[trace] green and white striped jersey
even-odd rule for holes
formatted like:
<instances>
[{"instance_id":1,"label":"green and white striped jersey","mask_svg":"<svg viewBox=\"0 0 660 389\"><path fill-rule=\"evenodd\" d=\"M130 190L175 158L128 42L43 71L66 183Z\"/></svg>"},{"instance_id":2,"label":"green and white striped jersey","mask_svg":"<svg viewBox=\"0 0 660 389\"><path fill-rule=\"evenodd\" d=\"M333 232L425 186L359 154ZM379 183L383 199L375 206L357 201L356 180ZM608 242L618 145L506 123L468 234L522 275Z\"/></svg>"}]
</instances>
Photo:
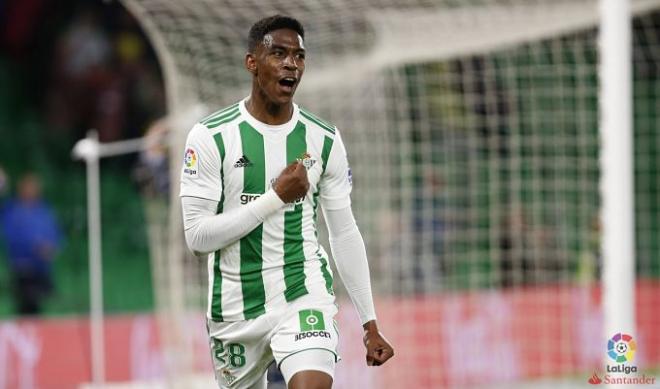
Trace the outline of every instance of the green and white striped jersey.
<instances>
[{"instance_id":1,"label":"green and white striped jersey","mask_svg":"<svg viewBox=\"0 0 660 389\"><path fill-rule=\"evenodd\" d=\"M181 177L181 196L192 196L218 201L218 213L244 206L266 192L285 167L293 161L302 160L307 168L310 189L305 197L272 214L250 233L229 246L209 255L208 260L209 281L208 300L208 317L215 321L237 321L251 319L307 294L319 297L319 302L334 301L332 286L332 274L327 254L317 239L317 217L319 204L326 209L339 209L350 206L351 183L346 151L336 128L295 105L291 120L286 124L274 126L260 122L249 114L243 101L210 115L195 125L188 136Z\"/></svg>"}]
</instances>

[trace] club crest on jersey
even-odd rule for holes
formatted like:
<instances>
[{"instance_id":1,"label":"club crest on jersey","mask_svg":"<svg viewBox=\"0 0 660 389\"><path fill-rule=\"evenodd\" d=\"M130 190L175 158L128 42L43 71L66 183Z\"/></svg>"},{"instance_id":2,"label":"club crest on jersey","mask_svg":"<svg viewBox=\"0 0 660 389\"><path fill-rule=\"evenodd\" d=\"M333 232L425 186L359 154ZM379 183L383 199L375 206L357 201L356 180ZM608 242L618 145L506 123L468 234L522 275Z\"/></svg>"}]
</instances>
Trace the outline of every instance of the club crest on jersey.
<instances>
[{"instance_id":1,"label":"club crest on jersey","mask_svg":"<svg viewBox=\"0 0 660 389\"><path fill-rule=\"evenodd\" d=\"M187 175L191 177L197 177L199 172L198 171L198 155L193 148L188 148L184 155L183 166L183 174Z\"/></svg>"},{"instance_id":2,"label":"club crest on jersey","mask_svg":"<svg viewBox=\"0 0 660 389\"><path fill-rule=\"evenodd\" d=\"M311 154L307 152L305 152L301 157L297 159L297 161L302 162L303 166L308 170L312 168L317 161L315 161L317 160L312 158Z\"/></svg>"}]
</instances>

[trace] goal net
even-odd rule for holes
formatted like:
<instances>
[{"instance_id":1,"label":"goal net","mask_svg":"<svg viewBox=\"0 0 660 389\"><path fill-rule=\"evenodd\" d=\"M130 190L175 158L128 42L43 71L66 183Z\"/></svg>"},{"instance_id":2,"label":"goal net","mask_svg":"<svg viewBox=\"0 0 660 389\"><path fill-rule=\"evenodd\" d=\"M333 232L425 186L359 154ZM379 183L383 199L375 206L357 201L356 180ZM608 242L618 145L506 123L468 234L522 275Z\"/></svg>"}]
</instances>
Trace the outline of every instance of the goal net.
<instances>
[{"instance_id":1,"label":"goal net","mask_svg":"<svg viewBox=\"0 0 660 389\"><path fill-rule=\"evenodd\" d=\"M598 3L592 0L526 1L382 0L280 1L194 0L121 0L140 21L156 49L165 74L174 144L170 151L173 188L168 207L156 208L168 214L169 230L151 235L160 255L153 261L164 331L170 331L172 359L182 374L207 367L203 325L196 326L196 341L189 343L189 319L203 316L207 285L206 264L189 258L182 238L177 184L184 139L195 119L248 95L251 80L243 65L249 27L259 18L280 12L300 19L306 28L307 70L296 97L297 103L338 126L346 144L354 177L353 208L367 246L380 325L398 350L394 361L378 370L365 369L359 322L338 281L342 362L337 366L337 387L482 387L573 378L584 385L593 373L604 374L603 359L607 356L600 295L598 81ZM660 88L660 0L633 0L633 76L636 248L637 365L640 373L660 368L660 316L655 308L660 304L660 137L659 94Z\"/></svg>"}]
</instances>

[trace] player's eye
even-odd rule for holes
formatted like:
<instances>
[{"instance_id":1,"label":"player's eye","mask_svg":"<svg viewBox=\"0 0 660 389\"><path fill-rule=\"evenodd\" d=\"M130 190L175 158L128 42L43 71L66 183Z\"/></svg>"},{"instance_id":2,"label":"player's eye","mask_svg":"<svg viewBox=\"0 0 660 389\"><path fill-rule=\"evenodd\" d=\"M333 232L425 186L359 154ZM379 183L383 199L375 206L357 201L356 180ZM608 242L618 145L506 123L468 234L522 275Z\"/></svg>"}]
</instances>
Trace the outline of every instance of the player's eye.
<instances>
[{"instance_id":1,"label":"player's eye","mask_svg":"<svg viewBox=\"0 0 660 389\"><path fill-rule=\"evenodd\" d=\"M298 53L297 56L298 59L300 59L304 60L305 58L305 53Z\"/></svg>"}]
</instances>

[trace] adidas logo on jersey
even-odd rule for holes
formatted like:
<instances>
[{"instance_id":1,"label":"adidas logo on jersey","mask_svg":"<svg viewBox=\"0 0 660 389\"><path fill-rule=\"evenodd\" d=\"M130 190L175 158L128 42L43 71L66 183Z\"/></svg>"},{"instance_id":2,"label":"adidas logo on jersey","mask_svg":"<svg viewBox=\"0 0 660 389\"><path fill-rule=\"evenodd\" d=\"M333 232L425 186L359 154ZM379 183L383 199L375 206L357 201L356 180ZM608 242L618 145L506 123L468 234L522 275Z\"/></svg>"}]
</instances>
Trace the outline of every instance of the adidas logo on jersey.
<instances>
[{"instance_id":1,"label":"adidas logo on jersey","mask_svg":"<svg viewBox=\"0 0 660 389\"><path fill-rule=\"evenodd\" d=\"M252 162L248 159L246 155L244 155L238 159L235 163L234 166L235 168L248 167L252 165Z\"/></svg>"}]
</instances>

